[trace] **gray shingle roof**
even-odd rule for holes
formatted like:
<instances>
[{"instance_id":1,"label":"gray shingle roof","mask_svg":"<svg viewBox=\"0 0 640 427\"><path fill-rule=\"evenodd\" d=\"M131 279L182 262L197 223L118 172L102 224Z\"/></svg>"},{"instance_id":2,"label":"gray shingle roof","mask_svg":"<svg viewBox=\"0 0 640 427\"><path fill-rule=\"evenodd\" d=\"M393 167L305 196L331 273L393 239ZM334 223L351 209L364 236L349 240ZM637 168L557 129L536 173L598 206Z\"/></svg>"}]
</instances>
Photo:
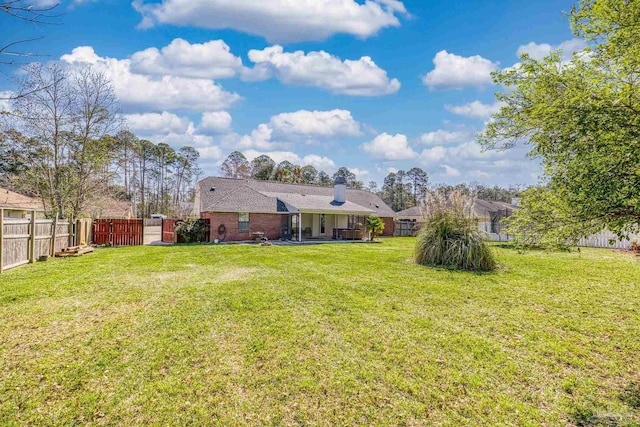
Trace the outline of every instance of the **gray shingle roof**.
<instances>
[{"instance_id":1,"label":"gray shingle roof","mask_svg":"<svg viewBox=\"0 0 640 427\"><path fill-rule=\"evenodd\" d=\"M368 213L374 213L382 217L394 217L394 211L385 204L376 194L363 190L347 189L347 201L343 204L334 203L334 188L314 185L290 184L268 181L262 181L226 178L208 177L198 182L198 188L200 195L200 211L281 213L282 209L278 210L278 200L285 203L294 208L310 211ZM292 213L297 211L291 208Z\"/></svg>"},{"instance_id":2,"label":"gray shingle roof","mask_svg":"<svg viewBox=\"0 0 640 427\"><path fill-rule=\"evenodd\" d=\"M518 207L504 202L475 199L473 208L475 217L480 218L484 218L491 217L493 212L494 213L507 210L512 212L518 209ZM422 208L418 206L406 209L395 214L396 217L423 217Z\"/></svg>"},{"instance_id":3,"label":"gray shingle roof","mask_svg":"<svg viewBox=\"0 0 640 427\"><path fill-rule=\"evenodd\" d=\"M397 212L394 216L400 217L407 216L411 217L412 216L420 217L423 215L422 212L422 208L419 206L414 206L416 207L409 208L402 211Z\"/></svg>"}]
</instances>

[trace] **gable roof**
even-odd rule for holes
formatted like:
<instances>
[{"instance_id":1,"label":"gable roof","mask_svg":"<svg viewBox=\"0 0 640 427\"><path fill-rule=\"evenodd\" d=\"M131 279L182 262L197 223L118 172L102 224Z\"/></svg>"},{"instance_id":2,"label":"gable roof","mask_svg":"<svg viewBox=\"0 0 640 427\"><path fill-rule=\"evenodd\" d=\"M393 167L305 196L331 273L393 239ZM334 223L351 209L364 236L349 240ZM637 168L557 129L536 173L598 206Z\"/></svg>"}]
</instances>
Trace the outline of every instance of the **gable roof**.
<instances>
[{"instance_id":1,"label":"gable roof","mask_svg":"<svg viewBox=\"0 0 640 427\"><path fill-rule=\"evenodd\" d=\"M6 189L0 188L0 208L5 208L19 210L44 210L43 203L37 199L19 194L12 191Z\"/></svg>"},{"instance_id":2,"label":"gable roof","mask_svg":"<svg viewBox=\"0 0 640 427\"><path fill-rule=\"evenodd\" d=\"M299 184L294 184L246 179L208 177L197 183L200 196L200 211L274 213L296 213L300 210L305 211L345 213L374 214L384 217L394 217L394 212L378 196L365 190L347 189L345 203L335 203L334 198L334 187Z\"/></svg>"},{"instance_id":3,"label":"gable roof","mask_svg":"<svg viewBox=\"0 0 640 427\"><path fill-rule=\"evenodd\" d=\"M422 217L423 215L421 206L416 206L400 211L395 214L395 216L400 217L404 216L409 217Z\"/></svg>"},{"instance_id":4,"label":"gable roof","mask_svg":"<svg viewBox=\"0 0 640 427\"><path fill-rule=\"evenodd\" d=\"M86 213L93 218L108 218L112 219L125 218L130 218L133 213L133 207L131 202L119 200L109 197L105 197L101 198L96 198L91 201Z\"/></svg>"},{"instance_id":5,"label":"gable roof","mask_svg":"<svg viewBox=\"0 0 640 427\"><path fill-rule=\"evenodd\" d=\"M498 213L503 212L508 215L519 207L504 202L475 199L473 207L474 214L476 218L487 218L497 214ZM416 206L396 213L395 217L422 217L423 215L421 206Z\"/></svg>"}]
</instances>

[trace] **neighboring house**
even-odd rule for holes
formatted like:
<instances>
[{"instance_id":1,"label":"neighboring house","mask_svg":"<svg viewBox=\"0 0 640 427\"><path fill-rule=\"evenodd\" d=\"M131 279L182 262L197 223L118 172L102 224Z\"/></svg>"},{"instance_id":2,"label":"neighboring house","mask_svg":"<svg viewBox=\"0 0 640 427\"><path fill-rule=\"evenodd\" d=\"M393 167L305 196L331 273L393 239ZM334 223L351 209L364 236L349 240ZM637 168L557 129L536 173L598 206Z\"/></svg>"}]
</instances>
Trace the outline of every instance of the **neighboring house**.
<instances>
[{"instance_id":1,"label":"neighboring house","mask_svg":"<svg viewBox=\"0 0 640 427\"><path fill-rule=\"evenodd\" d=\"M43 203L37 199L19 194L6 189L0 188L0 209L2 209L4 218L10 218L21 219L26 218L30 215L32 211L36 211L40 217L44 211Z\"/></svg>"},{"instance_id":2,"label":"neighboring house","mask_svg":"<svg viewBox=\"0 0 640 427\"><path fill-rule=\"evenodd\" d=\"M498 237L503 234L502 230L504 226L500 221L506 217L511 216L514 210L519 209L516 205L498 201L481 200L477 199L474 203L473 210L473 214L478 222L479 229L490 234L494 234ZM421 206L417 206L395 213L395 220L402 222L412 222L419 223L424 221L424 217Z\"/></svg>"},{"instance_id":3,"label":"neighboring house","mask_svg":"<svg viewBox=\"0 0 640 427\"><path fill-rule=\"evenodd\" d=\"M87 210L86 214L93 219L129 219L133 218L133 207L131 201L123 201L108 197L93 200Z\"/></svg>"},{"instance_id":4,"label":"neighboring house","mask_svg":"<svg viewBox=\"0 0 640 427\"><path fill-rule=\"evenodd\" d=\"M381 217L385 224L384 236L392 236L394 231L394 211L381 200L377 195L365 190L348 189L344 179L338 178L332 187L240 179L211 177L201 180L197 185L194 206L194 215L210 220L211 228L211 238L229 241L241 241L250 240L260 233L273 240L282 238L298 240L313 239L360 239L365 237L364 226L367 217L374 215Z\"/></svg>"}]
</instances>

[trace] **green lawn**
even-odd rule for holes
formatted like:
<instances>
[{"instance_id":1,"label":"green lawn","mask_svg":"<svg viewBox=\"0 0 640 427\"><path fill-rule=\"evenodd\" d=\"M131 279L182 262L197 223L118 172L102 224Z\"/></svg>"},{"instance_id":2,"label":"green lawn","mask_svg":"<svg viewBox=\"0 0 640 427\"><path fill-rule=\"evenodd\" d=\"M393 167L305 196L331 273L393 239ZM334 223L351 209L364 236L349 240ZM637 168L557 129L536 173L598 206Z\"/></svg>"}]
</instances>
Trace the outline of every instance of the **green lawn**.
<instances>
[{"instance_id":1,"label":"green lawn","mask_svg":"<svg viewBox=\"0 0 640 427\"><path fill-rule=\"evenodd\" d=\"M330 245L299 247L211 246L144 247L97 250L96 254L74 259L60 259L12 270L0 276L0 425L8 425L406 425L471 426L480 425L639 425L640 409L640 263L631 256L602 249L568 253L518 252L496 247L501 270L488 274L445 271L412 264L413 239L390 239L376 245Z\"/></svg>"}]
</instances>

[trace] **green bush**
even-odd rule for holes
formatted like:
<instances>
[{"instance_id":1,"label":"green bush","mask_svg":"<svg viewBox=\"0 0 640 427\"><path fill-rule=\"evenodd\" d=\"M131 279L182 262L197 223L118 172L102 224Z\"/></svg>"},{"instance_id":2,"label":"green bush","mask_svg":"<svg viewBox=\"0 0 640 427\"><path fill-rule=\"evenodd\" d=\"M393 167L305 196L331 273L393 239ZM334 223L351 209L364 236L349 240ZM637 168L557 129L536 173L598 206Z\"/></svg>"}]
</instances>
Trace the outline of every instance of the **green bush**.
<instances>
[{"instance_id":1,"label":"green bush","mask_svg":"<svg viewBox=\"0 0 640 427\"><path fill-rule=\"evenodd\" d=\"M177 239L179 243L190 243L207 242L209 237L209 225L206 221L198 219L187 219L187 220L180 222L176 225L175 231L177 235Z\"/></svg>"},{"instance_id":2,"label":"green bush","mask_svg":"<svg viewBox=\"0 0 640 427\"><path fill-rule=\"evenodd\" d=\"M377 216L373 215L366 218L366 228L370 233L370 240L373 241L375 237L381 234L384 230L385 226L383 220Z\"/></svg>"},{"instance_id":3,"label":"green bush","mask_svg":"<svg viewBox=\"0 0 640 427\"><path fill-rule=\"evenodd\" d=\"M415 253L415 259L417 263L425 265L474 271L490 271L496 269L496 261L492 250L485 240L484 233L479 230L476 221L472 216L473 201L459 192L454 192L447 196L442 193L433 193L428 195L426 204L423 210L425 215L425 222L418 235Z\"/></svg>"}]
</instances>

